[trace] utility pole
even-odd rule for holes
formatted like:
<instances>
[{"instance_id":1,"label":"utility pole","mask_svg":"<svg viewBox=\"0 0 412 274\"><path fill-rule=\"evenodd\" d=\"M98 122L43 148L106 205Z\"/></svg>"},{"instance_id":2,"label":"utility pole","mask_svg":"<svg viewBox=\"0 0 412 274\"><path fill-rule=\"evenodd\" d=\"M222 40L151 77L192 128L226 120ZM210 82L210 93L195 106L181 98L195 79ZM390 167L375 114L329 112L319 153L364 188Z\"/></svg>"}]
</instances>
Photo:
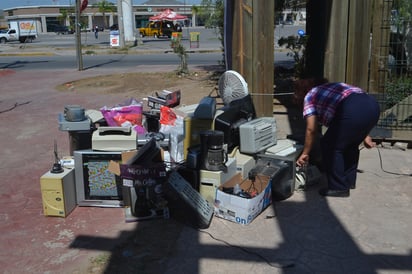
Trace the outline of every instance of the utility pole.
<instances>
[{"instance_id":1,"label":"utility pole","mask_svg":"<svg viewBox=\"0 0 412 274\"><path fill-rule=\"evenodd\" d=\"M82 51L81 46L81 27L80 29L81 22L80 18L81 10L81 0L76 0L76 16L75 23L76 43L76 52L78 69L80 71L84 70L83 69Z\"/></svg>"},{"instance_id":2,"label":"utility pole","mask_svg":"<svg viewBox=\"0 0 412 274\"><path fill-rule=\"evenodd\" d=\"M125 46L124 31L124 24L123 19L124 21L123 14L123 0L117 0L117 9L118 19L119 37L119 47L122 48Z\"/></svg>"}]
</instances>

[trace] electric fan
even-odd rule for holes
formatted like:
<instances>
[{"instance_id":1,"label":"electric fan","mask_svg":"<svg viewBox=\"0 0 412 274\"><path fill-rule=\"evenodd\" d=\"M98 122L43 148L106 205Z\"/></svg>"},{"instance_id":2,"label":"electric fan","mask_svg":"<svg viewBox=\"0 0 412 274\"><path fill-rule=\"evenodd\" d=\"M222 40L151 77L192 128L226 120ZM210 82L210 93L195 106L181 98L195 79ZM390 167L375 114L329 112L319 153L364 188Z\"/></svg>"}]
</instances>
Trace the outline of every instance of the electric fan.
<instances>
[{"instance_id":1,"label":"electric fan","mask_svg":"<svg viewBox=\"0 0 412 274\"><path fill-rule=\"evenodd\" d=\"M218 89L219 95L222 99L224 105L230 104L233 100L240 99L248 95L248 87L246 82L242 76L237 72L233 70L228 70L223 73L219 79L218 84Z\"/></svg>"}]
</instances>

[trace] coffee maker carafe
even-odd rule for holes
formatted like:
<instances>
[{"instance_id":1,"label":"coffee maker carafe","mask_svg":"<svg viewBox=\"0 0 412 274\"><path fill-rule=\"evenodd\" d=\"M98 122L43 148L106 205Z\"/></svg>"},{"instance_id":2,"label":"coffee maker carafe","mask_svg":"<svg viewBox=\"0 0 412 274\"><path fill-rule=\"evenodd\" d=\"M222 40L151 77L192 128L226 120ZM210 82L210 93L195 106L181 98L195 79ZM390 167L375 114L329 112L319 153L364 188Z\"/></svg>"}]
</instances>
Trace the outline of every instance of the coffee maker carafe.
<instances>
[{"instance_id":1,"label":"coffee maker carafe","mask_svg":"<svg viewBox=\"0 0 412 274\"><path fill-rule=\"evenodd\" d=\"M226 172L227 170L226 161L227 163L228 158L226 150L224 148L224 134L222 131L212 130L209 130L200 132L201 158L200 165L201 169L213 171L222 171Z\"/></svg>"}]
</instances>

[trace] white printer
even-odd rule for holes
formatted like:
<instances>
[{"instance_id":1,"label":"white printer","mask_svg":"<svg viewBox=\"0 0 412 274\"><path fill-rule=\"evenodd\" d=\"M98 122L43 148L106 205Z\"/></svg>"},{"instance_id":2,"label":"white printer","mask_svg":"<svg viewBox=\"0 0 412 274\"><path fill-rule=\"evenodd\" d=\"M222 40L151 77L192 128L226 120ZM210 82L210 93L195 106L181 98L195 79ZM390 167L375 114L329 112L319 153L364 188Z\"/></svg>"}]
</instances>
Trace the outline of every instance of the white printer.
<instances>
[{"instance_id":1,"label":"white printer","mask_svg":"<svg viewBox=\"0 0 412 274\"><path fill-rule=\"evenodd\" d=\"M132 150L137 148L137 137L136 132L133 128L129 127L100 127L93 132L92 139L92 150L109 151L117 151Z\"/></svg>"},{"instance_id":2,"label":"white printer","mask_svg":"<svg viewBox=\"0 0 412 274\"><path fill-rule=\"evenodd\" d=\"M261 117L249 121L240 125L239 129L240 141L240 152L248 154L254 154L264 150L269 147L275 145L277 141L276 128L276 121L274 117Z\"/></svg>"}]
</instances>

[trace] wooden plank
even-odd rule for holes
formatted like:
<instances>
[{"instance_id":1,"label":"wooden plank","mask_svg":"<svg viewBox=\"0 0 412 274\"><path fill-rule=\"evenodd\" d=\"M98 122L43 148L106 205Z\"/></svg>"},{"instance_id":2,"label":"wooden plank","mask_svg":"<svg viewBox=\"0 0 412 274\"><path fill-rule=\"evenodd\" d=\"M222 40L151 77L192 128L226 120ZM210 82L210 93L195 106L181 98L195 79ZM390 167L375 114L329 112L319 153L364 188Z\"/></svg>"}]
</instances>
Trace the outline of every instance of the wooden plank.
<instances>
[{"instance_id":1,"label":"wooden plank","mask_svg":"<svg viewBox=\"0 0 412 274\"><path fill-rule=\"evenodd\" d=\"M250 65L252 77L252 84L250 88L252 91L253 100L256 107L257 116L261 117L265 116L269 117L273 115L273 95L274 91L273 87L274 81L274 1L265 1L253 0L253 34L252 38L253 44L252 61Z\"/></svg>"},{"instance_id":2,"label":"wooden plank","mask_svg":"<svg viewBox=\"0 0 412 274\"><path fill-rule=\"evenodd\" d=\"M332 4L330 14L330 21L327 42L325 53L325 59L324 74L327 79L332 82L346 82L346 62L347 56L348 26L349 0L341 0L339 1L332 1Z\"/></svg>"},{"instance_id":3,"label":"wooden plank","mask_svg":"<svg viewBox=\"0 0 412 274\"><path fill-rule=\"evenodd\" d=\"M365 0L361 1L357 0L350 0L349 9L348 39L347 50L346 81L346 82L367 90L368 84L368 80L370 40L371 19L370 15L371 7L371 0Z\"/></svg>"},{"instance_id":4,"label":"wooden plank","mask_svg":"<svg viewBox=\"0 0 412 274\"><path fill-rule=\"evenodd\" d=\"M389 46L390 29L389 22L390 8L387 1L383 0L374 0L372 7L372 29L371 50L370 77L368 87L368 91L371 93L383 93L384 91L383 85L388 77L387 63L389 51Z\"/></svg>"},{"instance_id":5,"label":"wooden plank","mask_svg":"<svg viewBox=\"0 0 412 274\"><path fill-rule=\"evenodd\" d=\"M253 11L255 7L254 6L254 0L242 0L241 12L242 21L243 37L242 36L244 48L243 46L244 63L241 68L241 73L244 77L247 83L248 83L249 93L251 93L254 81L253 74L253 53L255 49L254 46L254 40L253 42L255 20Z\"/></svg>"},{"instance_id":6,"label":"wooden plank","mask_svg":"<svg viewBox=\"0 0 412 274\"><path fill-rule=\"evenodd\" d=\"M233 42L233 57L232 68L241 74L245 79L248 84L249 92L252 96L258 116L272 116L273 106L272 106L274 75L274 1L244 0L240 1L235 1L235 6ZM266 100L269 95L271 100Z\"/></svg>"},{"instance_id":7,"label":"wooden plank","mask_svg":"<svg viewBox=\"0 0 412 274\"><path fill-rule=\"evenodd\" d=\"M241 11L241 2L239 1L234 1L234 9L233 22L232 45L232 69L237 71L237 72L241 73L241 69L243 66L243 61L244 57L243 50L244 46L243 41L243 29L241 24L242 20L241 15L240 9Z\"/></svg>"}]
</instances>

